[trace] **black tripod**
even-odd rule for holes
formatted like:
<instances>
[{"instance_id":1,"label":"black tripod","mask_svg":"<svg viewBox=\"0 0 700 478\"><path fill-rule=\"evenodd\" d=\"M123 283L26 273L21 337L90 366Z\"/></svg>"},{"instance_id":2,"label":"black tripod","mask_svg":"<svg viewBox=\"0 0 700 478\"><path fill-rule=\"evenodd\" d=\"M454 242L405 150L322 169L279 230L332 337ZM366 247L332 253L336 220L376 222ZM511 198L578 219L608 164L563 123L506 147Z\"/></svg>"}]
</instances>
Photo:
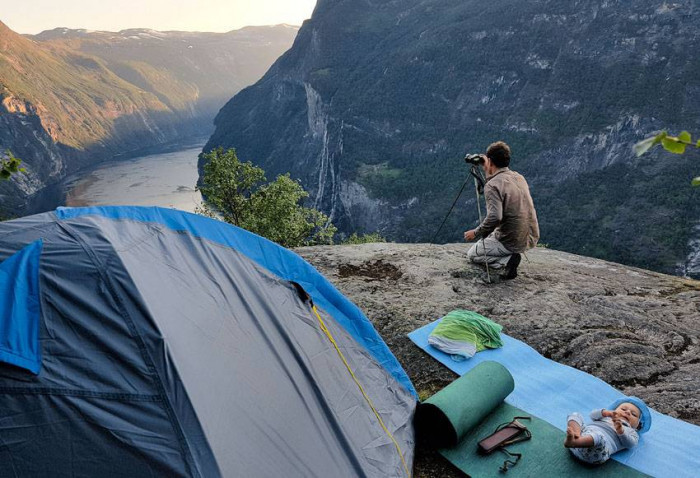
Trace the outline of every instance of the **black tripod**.
<instances>
[{"instance_id":1,"label":"black tripod","mask_svg":"<svg viewBox=\"0 0 700 478\"><path fill-rule=\"evenodd\" d=\"M481 203L480 198L483 194L486 181L481 170L477 164L472 164L470 171L470 176L467 177L459 192L442 222L432 239L430 243L435 243L435 240L455 206L468 182L473 177L475 188L476 199L479 218L479 223L483 223L483 217L481 209ZM483 236L481 239L484 258L484 264L486 268L488 282L491 283L490 271L487 259Z\"/></svg>"}]
</instances>

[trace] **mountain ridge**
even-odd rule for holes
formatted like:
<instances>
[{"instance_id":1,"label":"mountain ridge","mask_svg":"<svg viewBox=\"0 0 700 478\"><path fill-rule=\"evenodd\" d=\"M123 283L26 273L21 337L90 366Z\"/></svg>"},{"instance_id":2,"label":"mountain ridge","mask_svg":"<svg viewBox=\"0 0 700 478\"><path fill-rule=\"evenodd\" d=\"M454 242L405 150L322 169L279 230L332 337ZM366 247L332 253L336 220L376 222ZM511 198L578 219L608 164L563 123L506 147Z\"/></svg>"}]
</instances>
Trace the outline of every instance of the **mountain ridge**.
<instances>
[{"instance_id":1,"label":"mountain ridge","mask_svg":"<svg viewBox=\"0 0 700 478\"><path fill-rule=\"evenodd\" d=\"M124 29L118 32L77 30L61 28L42 32L29 37L45 45L64 47L100 58L105 62L105 66L126 81L154 94L174 110L186 110L209 121L234 92L254 82L262 76L270 64L291 44L297 29L283 24L257 27L247 27L222 33L173 31L159 31L143 28Z\"/></svg>"},{"instance_id":2,"label":"mountain ridge","mask_svg":"<svg viewBox=\"0 0 700 478\"><path fill-rule=\"evenodd\" d=\"M116 31L104 30L96 30L81 28L57 27L45 30L35 34L20 34L26 37L33 38L39 41L51 40L60 38L81 37L96 34L115 36L128 33L167 34L196 35L208 34L209 35L225 35L254 30L267 29L272 29L281 27L290 28L297 31L300 26L284 23L270 25L252 25L230 30L225 32L218 32L190 30L157 30L145 27L128 28Z\"/></svg>"}]
</instances>

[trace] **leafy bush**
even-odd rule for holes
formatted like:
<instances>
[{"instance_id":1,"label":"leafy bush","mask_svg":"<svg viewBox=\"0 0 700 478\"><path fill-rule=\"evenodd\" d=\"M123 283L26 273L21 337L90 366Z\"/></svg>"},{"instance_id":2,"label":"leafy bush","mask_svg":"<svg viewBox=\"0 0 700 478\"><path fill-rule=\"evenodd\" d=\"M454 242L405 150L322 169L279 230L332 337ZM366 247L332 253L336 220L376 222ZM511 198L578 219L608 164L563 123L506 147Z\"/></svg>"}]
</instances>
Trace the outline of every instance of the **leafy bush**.
<instances>
[{"instance_id":1,"label":"leafy bush","mask_svg":"<svg viewBox=\"0 0 700 478\"><path fill-rule=\"evenodd\" d=\"M361 235L356 234L358 233L354 233L341 243L344 245L353 245L371 243L384 243L388 241L378 233L373 233Z\"/></svg>"},{"instance_id":2,"label":"leafy bush","mask_svg":"<svg viewBox=\"0 0 700 478\"><path fill-rule=\"evenodd\" d=\"M248 161L244 163L239 160L234 149L217 148L204 155L205 162L202 186L198 188L207 201L196 212L211 217L220 217L225 221L267 238L286 247L320 244L332 244L336 228L325 214L315 209L304 207L301 202L309 196L299 182L290 178L289 174L278 176L274 182L266 183L265 172Z\"/></svg>"}]
</instances>

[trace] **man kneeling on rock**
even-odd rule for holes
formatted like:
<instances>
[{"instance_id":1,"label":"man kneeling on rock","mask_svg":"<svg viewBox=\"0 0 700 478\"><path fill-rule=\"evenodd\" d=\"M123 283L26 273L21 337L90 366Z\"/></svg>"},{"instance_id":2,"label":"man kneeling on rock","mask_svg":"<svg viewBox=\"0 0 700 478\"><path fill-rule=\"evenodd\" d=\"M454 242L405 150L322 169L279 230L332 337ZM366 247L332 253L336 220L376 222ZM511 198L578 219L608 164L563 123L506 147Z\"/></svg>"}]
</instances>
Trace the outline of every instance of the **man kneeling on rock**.
<instances>
[{"instance_id":1,"label":"man kneeling on rock","mask_svg":"<svg viewBox=\"0 0 700 478\"><path fill-rule=\"evenodd\" d=\"M522 175L509 169L510 161L510 147L505 143L501 141L489 145L482 164L486 177L486 184L484 189L487 211L486 217L477 228L464 232L464 238L468 242L483 238L470 248L468 255L472 262L502 271L501 278L507 280L517 278L517 269L521 259L521 253L536 246L539 236L539 228L536 213L527 182Z\"/></svg>"}]
</instances>

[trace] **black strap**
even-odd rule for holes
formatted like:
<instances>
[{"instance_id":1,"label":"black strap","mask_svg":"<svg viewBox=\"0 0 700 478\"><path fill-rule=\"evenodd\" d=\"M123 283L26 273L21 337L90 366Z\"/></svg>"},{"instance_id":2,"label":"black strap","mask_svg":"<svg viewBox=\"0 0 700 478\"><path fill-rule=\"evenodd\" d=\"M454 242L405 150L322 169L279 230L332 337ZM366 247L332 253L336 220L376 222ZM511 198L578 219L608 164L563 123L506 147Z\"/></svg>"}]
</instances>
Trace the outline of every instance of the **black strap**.
<instances>
[{"instance_id":1,"label":"black strap","mask_svg":"<svg viewBox=\"0 0 700 478\"><path fill-rule=\"evenodd\" d=\"M512 467L516 465L522 456L522 453L516 453L508 451L505 447L516 443L528 440L532 438L532 434L524 425L520 426L515 425L521 432L523 434L510 440L503 442L498 448L498 450L506 454L508 457L499 469L500 472L505 473ZM511 422L504 423L498 426L494 432L495 433L504 428L510 426L514 426L515 421L519 419L524 420L531 420L531 417L523 416L515 416ZM515 461L511 459L515 457Z\"/></svg>"},{"instance_id":2,"label":"black strap","mask_svg":"<svg viewBox=\"0 0 700 478\"><path fill-rule=\"evenodd\" d=\"M503 464L499 469L502 473L506 473L510 467L512 467L516 465L522 456L522 453L514 453L509 451L503 447L498 450L506 454L509 458L505 460ZM514 461L510 459L510 458L515 457Z\"/></svg>"}]
</instances>

